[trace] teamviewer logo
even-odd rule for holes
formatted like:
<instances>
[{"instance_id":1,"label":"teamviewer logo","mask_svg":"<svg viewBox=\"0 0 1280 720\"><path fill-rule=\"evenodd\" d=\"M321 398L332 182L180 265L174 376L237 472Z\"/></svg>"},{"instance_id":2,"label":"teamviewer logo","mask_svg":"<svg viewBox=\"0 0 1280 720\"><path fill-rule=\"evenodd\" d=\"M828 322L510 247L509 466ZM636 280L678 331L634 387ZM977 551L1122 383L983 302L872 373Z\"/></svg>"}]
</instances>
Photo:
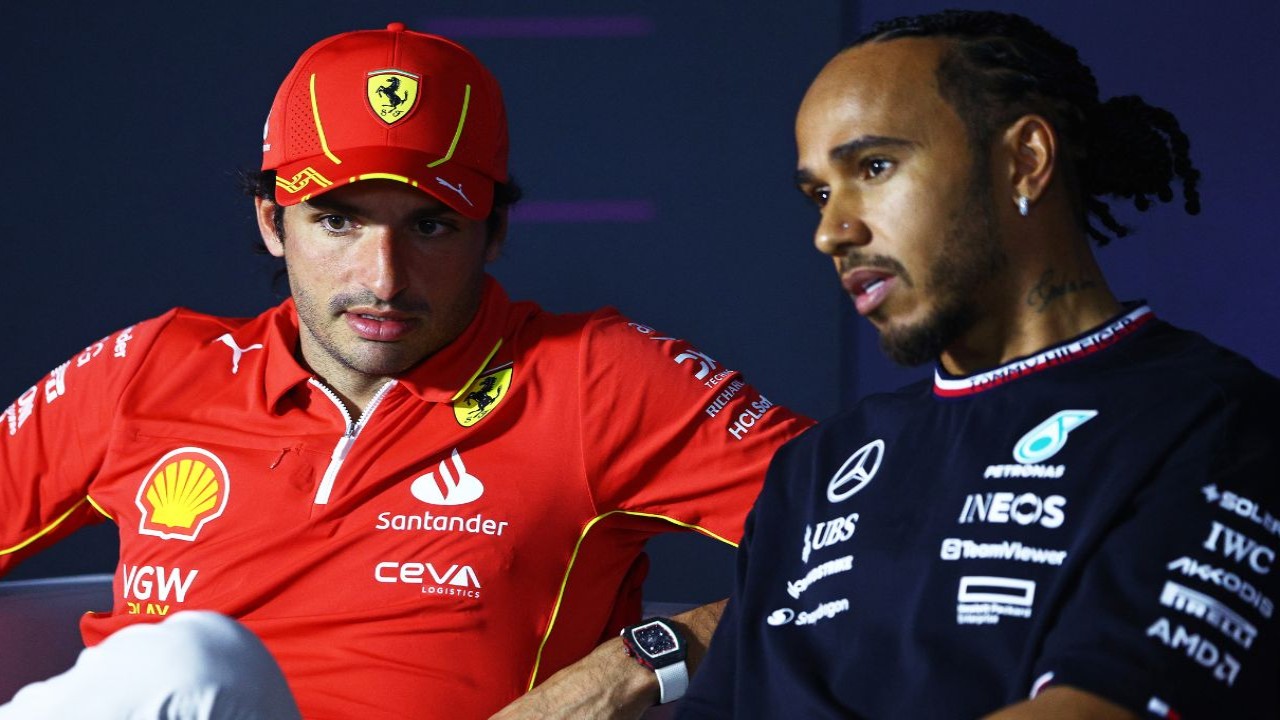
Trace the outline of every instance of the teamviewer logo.
<instances>
[{"instance_id":1,"label":"teamviewer logo","mask_svg":"<svg viewBox=\"0 0 1280 720\"><path fill-rule=\"evenodd\" d=\"M482 482L475 476L468 472L459 451L454 448L451 457L452 471L448 460L440 462L438 467L439 475L438 480L435 472L428 472L413 481L410 490L414 497L427 504L449 506L468 504L482 496L484 489Z\"/></svg>"}]
</instances>

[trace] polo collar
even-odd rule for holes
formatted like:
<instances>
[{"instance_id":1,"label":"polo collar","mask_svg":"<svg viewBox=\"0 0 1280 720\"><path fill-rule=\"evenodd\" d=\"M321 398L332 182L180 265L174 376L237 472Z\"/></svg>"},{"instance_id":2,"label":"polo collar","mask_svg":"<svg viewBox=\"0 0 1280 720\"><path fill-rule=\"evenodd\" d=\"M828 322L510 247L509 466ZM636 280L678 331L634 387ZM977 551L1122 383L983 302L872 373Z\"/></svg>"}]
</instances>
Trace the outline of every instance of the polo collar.
<instances>
[{"instance_id":1,"label":"polo collar","mask_svg":"<svg viewBox=\"0 0 1280 720\"><path fill-rule=\"evenodd\" d=\"M421 399L430 402L450 402L462 394L468 387L489 365L502 345L511 309L511 303L506 293L492 277L486 275L481 304L476 316L460 336L447 346L396 378L402 386Z\"/></svg>"},{"instance_id":2,"label":"polo collar","mask_svg":"<svg viewBox=\"0 0 1280 720\"><path fill-rule=\"evenodd\" d=\"M973 395L1035 373L1091 355L1126 338L1155 318L1149 306L1140 304L1124 314L1084 334L1035 354L1013 360L999 367L974 375L959 377L948 374L940 365L935 368L934 395L941 397L957 397Z\"/></svg>"}]
</instances>

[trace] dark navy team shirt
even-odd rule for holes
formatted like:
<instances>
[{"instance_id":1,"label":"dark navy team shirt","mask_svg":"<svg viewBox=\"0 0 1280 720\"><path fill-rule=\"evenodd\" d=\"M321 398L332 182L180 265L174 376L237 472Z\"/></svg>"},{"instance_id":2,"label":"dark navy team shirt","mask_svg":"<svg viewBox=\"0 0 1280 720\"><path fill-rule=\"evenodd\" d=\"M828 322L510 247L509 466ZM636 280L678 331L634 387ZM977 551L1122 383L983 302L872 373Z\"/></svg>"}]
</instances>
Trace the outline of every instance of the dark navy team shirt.
<instances>
[{"instance_id":1,"label":"dark navy team shirt","mask_svg":"<svg viewBox=\"0 0 1280 720\"><path fill-rule=\"evenodd\" d=\"M1277 717L1280 688L1275 601L1280 597L1280 482L1280 382L1196 334L1170 327L1141 305L1094 332L975 377L945 377L867 399L783 447L776 456L739 551L736 586L710 652L681 708L681 718L975 718L1059 684L1085 689L1148 717Z\"/></svg>"}]
</instances>

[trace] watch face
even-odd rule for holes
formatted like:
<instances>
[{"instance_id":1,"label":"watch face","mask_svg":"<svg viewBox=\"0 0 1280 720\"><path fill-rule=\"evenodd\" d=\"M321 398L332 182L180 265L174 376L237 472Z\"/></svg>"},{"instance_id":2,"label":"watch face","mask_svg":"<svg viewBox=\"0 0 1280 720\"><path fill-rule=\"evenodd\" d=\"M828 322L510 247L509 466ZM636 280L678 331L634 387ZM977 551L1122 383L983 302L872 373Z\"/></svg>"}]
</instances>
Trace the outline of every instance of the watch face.
<instances>
[{"instance_id":1,"label":"watch face","mask_svg":"<svg viewBox=\"0 0 1280 720\"><path fill-rule=\"evenodd\" d=\"M660 623L654 622L636 628L633 632L634 641L649 657L658 657L676 651L679 643L669 630Z\"/></svg>"}]
</instances>

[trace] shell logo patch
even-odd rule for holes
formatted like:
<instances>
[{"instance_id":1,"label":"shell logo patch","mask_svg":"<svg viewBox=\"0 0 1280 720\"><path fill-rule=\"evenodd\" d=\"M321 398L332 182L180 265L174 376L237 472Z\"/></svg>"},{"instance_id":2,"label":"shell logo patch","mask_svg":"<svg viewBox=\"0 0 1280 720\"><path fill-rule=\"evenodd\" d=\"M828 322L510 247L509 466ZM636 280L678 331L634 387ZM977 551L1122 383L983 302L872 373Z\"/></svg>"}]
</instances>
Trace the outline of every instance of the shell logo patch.
<instances>
[{"instance_id":1,"label":"shell logo patch","mask_svg":"<svg viewBox=\"0 0 1280 720\"><path fill-rule=\"evenodd\" d=\"M400 70L388 69L368 73L367 83L367 99L376 116L388 125L394 124L405 117L413 110L417 103L420 76Z\"/></svg>"},{"instance_id":2,"label":"shell logo patch","mask_svg":"<svg viewBox=\"0 0 1280 720\"><path fill-rule=\"evenodd\" d=\"M149 471L140 486L135 502L141 513L138 533L168 539L194 541L203 527L224 512L229 494L229 476L221 460L211 453L200 448L184 447L167 453Z\"/></svg>"},{"instance_id":3,"label":"shell logo patch","mask_svg":"<svg viewBox=\"0 0 1280 720\"><path fill-rule=\"evenodd\" d=\"M469 427L477 423L493 410L503 399L511 383L513 367L510 363L477 377L463 392L458 400L453 403L455 417L458 423L464 427Z\"/></svg>"}]
</instances>

